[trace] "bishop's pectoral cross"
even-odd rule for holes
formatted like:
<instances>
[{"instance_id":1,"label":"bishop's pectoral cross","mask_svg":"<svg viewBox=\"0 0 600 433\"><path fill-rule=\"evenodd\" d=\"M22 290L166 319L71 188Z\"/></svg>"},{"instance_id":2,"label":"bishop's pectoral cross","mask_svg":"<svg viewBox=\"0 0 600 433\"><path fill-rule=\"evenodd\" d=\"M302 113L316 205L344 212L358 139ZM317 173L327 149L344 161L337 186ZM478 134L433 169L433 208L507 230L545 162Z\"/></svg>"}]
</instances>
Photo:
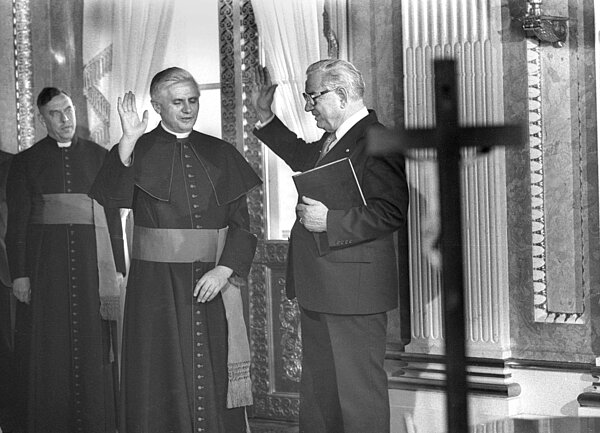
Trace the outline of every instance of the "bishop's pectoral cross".
<instances>
[{"instance_id":1,"label":"bishop's pectoral cross","mask_svg":"<svg viewBox=\"0 0 600 433\"><path fill-rule=\"evenodd\" d=\"M441 215L442 289L446 346L447 415L448 433L468 433L468 418L465 342L464 291L460 177L460 150L464 147L476 147L486 151L495 146L506 145L520 145L525 143L524 128L519 125L509 126L475 127L460 127L458 124L455 70L454 60L436 60L434 64L435 84L436 129L404 130L397 132L391 132L385 137L378 136L377 145L370 144L369 151L379 154L404 152L409 149L435 148L437 153Z\"/></svg>"}]
</instances>

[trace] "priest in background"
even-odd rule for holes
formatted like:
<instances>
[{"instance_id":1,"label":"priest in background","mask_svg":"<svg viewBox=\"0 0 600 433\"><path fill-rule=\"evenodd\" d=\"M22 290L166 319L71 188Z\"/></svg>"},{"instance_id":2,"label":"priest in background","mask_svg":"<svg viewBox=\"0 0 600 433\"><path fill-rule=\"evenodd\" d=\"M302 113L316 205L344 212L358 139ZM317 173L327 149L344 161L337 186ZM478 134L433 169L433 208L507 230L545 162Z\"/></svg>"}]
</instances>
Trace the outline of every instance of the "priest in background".
<instances>
[{"instance_id":1,"label":"priest in background","mask_svg":"<svg viewBox=\"0 0 600 433\"><path fill-rule=\"evenodd\" d=\"M14 377L15 379L14 361L13 328L12 322L13 314L11 306L12 302L11 282L6 254L5 242L6 224L7 214L5 189L7 176L12 154L0 150L0 411L6 414L4 417L0 416L0 420L8 416L8 412L14 408L15 398Z\"/></svg>"},{"instance_id":2,"label":"priest in background","mask_svg":"<svg viewBox=\"0 0 600 433\"><path fill-rule=\"evenodd\" d=\"M7 180L8 221L6 242L14 295L19 300L15 341L19 357L27 357L28 362L19 367L24 370L24 383L19 383L27 398L26 431L30 433L82 432L91 433L114 433L116 429L116 378L114 344L111 344L111 329L119 315L119 286L125 267L121 224L119 210L104 210L87 195L107 152L102 146L77 137L75 108L69 95L60 89L49 87L42 90L37 99L40 121L47 128L48 136L13 157ZM30 320L22 320L30 313Z\"/></svg>"},{"instance_id":3,"label":"priest in background","mask_svg":"<svg viewBox=\"0 0 600 433\"><path fill-rule=\"evenodd\" d=\"M300 306L302 337L302 373L300 391L300 433L386 433L391 428L387 376L383 366L386 346L387 312L398 307L399 282L393 232L406 229L409 198L403 156L376 157L367 153L367 137L370 130L381 128L374 111L366 109L363 99L365 84L361 73L350 63L342 60L327 59L308 66L304 97L304 110L313 114L319 128L325 131L321 139L313 143L306 143L287 128L271 109L276 85L272 83L267 68L257 68L251 96L259 121L254 133L295 171L305 171L348 157L354 167L367 204L344 209L329 209L321 202L311 197L301 197L296 208L297 219L291 231L286 282L288 297L296 297Z\"/></svg>"}]
</instances>

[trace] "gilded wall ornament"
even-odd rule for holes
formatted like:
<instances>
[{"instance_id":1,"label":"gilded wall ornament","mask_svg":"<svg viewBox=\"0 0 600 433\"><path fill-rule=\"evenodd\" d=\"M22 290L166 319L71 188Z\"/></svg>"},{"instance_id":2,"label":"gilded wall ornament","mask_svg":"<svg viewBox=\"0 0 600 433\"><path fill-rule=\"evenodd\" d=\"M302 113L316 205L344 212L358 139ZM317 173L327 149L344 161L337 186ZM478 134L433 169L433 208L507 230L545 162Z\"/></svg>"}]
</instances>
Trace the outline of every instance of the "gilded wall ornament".
<instances>
[{"instance_id":1,"label":"gilded wall ornament","mask_svg":"<svg viewBox=\"0 0 600 433\"><path fill-rule=\"evenodd\" d=\"M26 149L33 145L35 137L33 89L33 74L32 53L31 30L31 17L30 0L13 0L13 29L15 57L16 89L17 127L18 151Z\"/></svg>"}]
</instances>

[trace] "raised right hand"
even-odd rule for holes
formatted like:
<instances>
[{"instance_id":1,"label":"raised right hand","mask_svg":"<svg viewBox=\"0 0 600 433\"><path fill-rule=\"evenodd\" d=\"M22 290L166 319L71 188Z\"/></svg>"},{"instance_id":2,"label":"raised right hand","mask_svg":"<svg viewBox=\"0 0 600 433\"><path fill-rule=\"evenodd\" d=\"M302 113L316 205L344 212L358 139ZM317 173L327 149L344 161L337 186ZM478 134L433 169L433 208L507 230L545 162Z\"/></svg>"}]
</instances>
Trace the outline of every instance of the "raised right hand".
<instances>
[{"instance_id":1,"label":"raised right hand","mask_svg":"<svg viewBox=\"0 0 600 433\"><path fill-rule=\"evenodd\" d=\"M29 304L31 296L31 292L30 277L21 277L17 278L13 281L12 288L14 296L21 302Z\"/></svg>"},{"instance_id":2,"label":"raised right hand","mask_svg":"<svg viewBox=\"0 0 600 433\"><path fill-rule=\"evenodd\" d=\"M274 97L274 93L278 85L272 83L268 69L259 65L254 69L254 80L251 86L251 102L260 120L263 122L269 119L273 114L271 107Z\"/></svg>"},{"instance_id":3,"label":"raised right hand","mask_svg":"<svg viewBox=\"0 0 600 433\"><path fill-rule=\"evenodd\" d=\"M148 123L148 110L144 111L142 119L140 121L136 106L136 101L134 93L130 91L124 94L123 100L118 97L117 108L121 123L123 134L119 143L119 154L123 163L127 164L133 152L136 142L145 133Z\"/></svg>"}]
</instances>

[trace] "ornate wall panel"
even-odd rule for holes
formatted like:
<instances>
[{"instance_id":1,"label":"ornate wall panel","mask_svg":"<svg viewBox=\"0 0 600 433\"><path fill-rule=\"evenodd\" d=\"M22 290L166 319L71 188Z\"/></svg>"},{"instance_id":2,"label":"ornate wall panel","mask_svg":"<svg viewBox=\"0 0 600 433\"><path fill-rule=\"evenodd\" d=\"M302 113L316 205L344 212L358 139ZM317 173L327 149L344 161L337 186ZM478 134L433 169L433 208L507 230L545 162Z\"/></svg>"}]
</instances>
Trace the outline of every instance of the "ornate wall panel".
<instances>
[{"instance_id":1,"label":"ornate wall panel","mask_svg":"<svg viewBox=\"0 0 600 433\"><path fill-rule=\"evenodd\" d=\"M0 150L10 153L16 153L18 143L17 132L18 132L16 111L18 103L16 77L17 63L15 45L15 33L16 27L15 14L15 10L13 2L0 2L0 64L5 65L0 76L0 112L5 113L1 120L0 135Z\"/></svg>"},{"instance_id":2,"label":"ornate wall panel","mask_svg":"<svg viewBox=\"0 0 600 433\"><path fill-rule=\"evenodd\" d=\"M504 70L513 92L507 98L507 115L512 116L523 108L529 123L529 147L523 151L515 150L506 155L509 169L509 237L511 294L510 307L512 354L514 358L549 361L590 362L598 353L598 334L593 311L597 310L598 286L598 231L597 128L595 106L594 42L593 1L567 2L560 0L544 0L543 5L544 14L568 18L568 37L562 48L524 37L518 28L512 28L505 44ZM508 0L506 23L523 14L521 1Z\"/></svg>"},{"instance_id":3,"label":"ornate wall panel","mask_svg":"<svg viewBox=\"0 0 600 433\"><path fill-rule=\"evenodd\" d=\"M575 230L565 230L566 226L578 226L578 222L573 220L580 214L581 199L576 195L581 193L580 185L574 185L579 168L575 172L564 170L565 164L570 167L571 161L558 162L556 155L562 153L571 154L571 140L566 137L561 147L557 128L564 130L564 122L569 122L569 117L561 113L562 120L554 119L551 114L545 116L544 109L549 110L545 105L554 105L547 99L548 93L544 87L542 60L544 56L539 41L529 39L527 43L529 115L530 154L531 164L532 230L533 283L534 301L534 318L536 322L571 324L584 324L582 274L583 268L581 233ZM580 140L575 151L579 154ZM574 162L579 165L578 157Z\"/></svg>"},{"instance_id":4,"label":"ornate wall panel","mask_svg":"<svg viewBox=\"0 0 600 433\"><path fill-rule=\"evenodd\" d=\"M297 421L299 407L298 390L300 366L299 314L297 304L285 298L285 265L287 257L287 242L267 240L265 235L266 219L264 204L264 186L250 192L248 201L251 230L259 239L257 251L248 281L249 324L254 402L251 415L256 418ZM258 175L264 179L263 149L261 144L252 133L256 121L245 86L252 80L251 71L259 64L258 35L250 0L220 0L222 110L223 138L237 145ZM254 425L253 430L264 431L260 426Z\"/></svg>"},{"instance_id":5,"label":"ornate wall panel","mask_svg":"<svg viewBox=\"0 0 600 433\"><path fill-rule=\"evenodd\" d=\"M17 131L18 151L28 148L35 142L34 113L33 78L33 66L32 57L33 53L31 37L31 6L29 0L13 0L14 47L15 57L16 91L17 125Z\"/></svg>"},{"instance_id":6,"label":"ornate wall panel","mask_svg":"<svg viewBox=\"0 0 600 433\"><path fill-rule=\"evenodd\" d=\"M463 0L450 2L429 1L402 2L405 102L406 124L408 128L428 127L435 124L432 85L432 61L436 58L454 58L457 64L459 120L463 125L489 125L503 122L502 47L499 34L501 28L500 1ZM509 328L505 320L508 301L504 149L496 149L486 156L465 151L461 185L456 185L463 193L464 248L466 284L465 292L468 350L468 356L505 357L509 351ZM418 160L431 160L436 157L429 151L416 155L416 160L408 160L407 171L414 194L410 202L411 243L412 319L413 333L409 351L425 353L443 353L443 340L441 294L439 271L428 249L436 230L437 204L438 199L436 166L432 162L424 163Z\"/></svg>"}]
</instances>

